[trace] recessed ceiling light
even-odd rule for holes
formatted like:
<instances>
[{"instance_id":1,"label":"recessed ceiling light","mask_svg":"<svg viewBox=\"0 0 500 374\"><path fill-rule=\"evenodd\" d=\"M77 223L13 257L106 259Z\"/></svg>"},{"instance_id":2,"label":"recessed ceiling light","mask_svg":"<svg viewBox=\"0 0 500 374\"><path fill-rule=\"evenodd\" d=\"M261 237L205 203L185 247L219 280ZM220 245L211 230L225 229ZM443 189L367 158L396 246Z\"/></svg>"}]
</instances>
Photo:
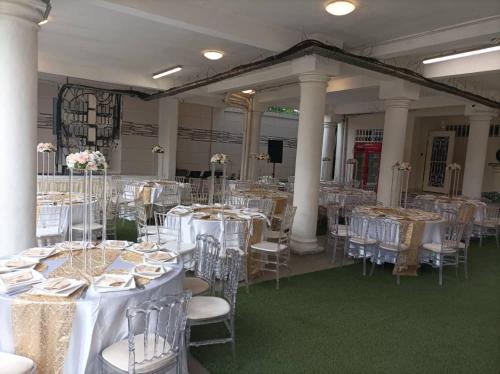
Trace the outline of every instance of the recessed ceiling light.
<instances>
[{"instance_id":1,"label":"recessed ceiling light","mask_svg":"<svg viewBox=\"0 0 500 374\"><path fill-rule=\"evenodd\" d=\"M217 60L223 57L224 53L220 51L216 50L206 50L202 52L204 57L210 60Z\"/></svg>"},{"instance_id":2,"label":"recessed ceiling light","mask_svg":"<svg viewBox=\"0 0 500 374\"><path fill-rule=\"evenodd\" d=\"M45 24L48 23L48 18L44 19L37 24L40 25L40 26Z\"/></svg>"},{"instance_id":3,"label":"recessed ceiling light","mask_svg":"<svg viewBox=\"0 0 500 374\"><path fill-rule=\"evenodd\" d=\"M482 49L469 51L450 55L434 58L428 59L423 61L423 64L428 64L440 62L455 59L460 58L486 53L498 51L500 51L500 46L495 46L493 47L484 48Z\"/></svg>"},{"instance_id":4,"label":"recessed ceiling light","mask_svg":"<svg viewBox=\"0 0 500 374\"><path fill-rule=\"evenodd\" d=\"M326 11L331 14L337 16L341 16L346 15L350 13L356 9L354 8L356 8L354 4L348 1L336 1L329 3L325 8Z\"/></svg>"},{"instance_id":5,"label":"recessed ceiling light","mask_svg":"<svg viewBox=\"0 0 500 374\"><path fill-rule=\"evenodd\" d=\"M249 89L241 91L242 93L247 94L253 94L256 92L252 89Z\"/></svg>"},{"instance_id":6,"label":"recessed ceiling light","mask_svg":"<svg viewBox=\"0 0 500 374\"><path fill-rule=\"evenodd\" d=\"M168 75L172 74L181 70L182 70L182 67L180 66L176 66L166 70L156 73L153 75L153 79L158 79Z\"/></svg>"}]
</instances>

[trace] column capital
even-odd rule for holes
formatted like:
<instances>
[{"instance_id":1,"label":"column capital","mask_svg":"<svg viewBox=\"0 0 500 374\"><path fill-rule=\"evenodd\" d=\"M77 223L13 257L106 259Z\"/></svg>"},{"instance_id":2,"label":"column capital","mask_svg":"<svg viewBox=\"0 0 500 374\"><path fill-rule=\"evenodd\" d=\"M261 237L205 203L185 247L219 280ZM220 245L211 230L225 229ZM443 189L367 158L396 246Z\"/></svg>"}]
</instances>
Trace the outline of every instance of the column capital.
<instances>
[{"instance_id":1,"label":"column capital","mask_svg":"<svg viewBox=\"0 0 500 374\"><path fill-rule=\"evenodd\" d=\"M388 99L384 100L384 105L386 109L389 108L409 108L409 103L410 105L411 100L407 98L390 98L392 99Z\"/></svg>"},{"instance_id":2,"label":"column capital","mask_svg":"<svg viewBox=\"0 0 500 374\"><path fill-rule=\"evenodd\" d=\"M303 73L299 75L299 79L300 83L321 83L325 85L325 87L330 78L328 75L319 73L312 72L310 73Z\"/></svg>"},{"instance_id":3,"label":"column capital","mask_svg":"<svg viewBox=\"0 0 500 374\"><path fill-rule=\"evenodd\" d=\"M0 16L8 16L17 18L32 23L37 26L39 22L43 20L44 14L47 7L47 4L41 0L0 0Z\"/></svg>"}]
</instances>

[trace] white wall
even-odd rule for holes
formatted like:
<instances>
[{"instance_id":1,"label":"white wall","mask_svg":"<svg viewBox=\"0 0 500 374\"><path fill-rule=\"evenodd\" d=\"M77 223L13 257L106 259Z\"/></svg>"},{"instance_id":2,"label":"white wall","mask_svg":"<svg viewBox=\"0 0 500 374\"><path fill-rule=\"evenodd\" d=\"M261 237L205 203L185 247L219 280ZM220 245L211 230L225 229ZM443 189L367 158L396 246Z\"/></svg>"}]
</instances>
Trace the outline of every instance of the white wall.
<instances>
[{"instance_id":1,"label":"white wall","mask_svg":"<svg viewBox=\"0 0 500 374\"><path fill-rule=\"evenodd\" d=\"M197 104L181 103L179 109L179 133L177 155L177 168L191 170L209 170L210 166L209 162L211 154L224 153L229 156L230 162L227 173L238 175L241 162L242 135L245 121L245 115L242 111L232 108L216 108ZM294 174L297 128L298 123L297 118L271 113L265 113L262 117L261 139L260 152L267 152L267 139L284 139L283 164L276 164L276 177L286 177ZM259 166L259 175L270 175L272 171L272 164L261 162Z\"/></svg>"}]
</instances>

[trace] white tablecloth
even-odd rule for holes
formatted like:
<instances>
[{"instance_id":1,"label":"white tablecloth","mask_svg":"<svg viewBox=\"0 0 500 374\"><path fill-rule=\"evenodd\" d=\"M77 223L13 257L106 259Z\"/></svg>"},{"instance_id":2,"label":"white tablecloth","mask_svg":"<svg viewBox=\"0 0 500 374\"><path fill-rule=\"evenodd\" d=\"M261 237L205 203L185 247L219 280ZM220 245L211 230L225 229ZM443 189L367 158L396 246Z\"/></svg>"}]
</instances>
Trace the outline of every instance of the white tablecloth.
<instances>
[{"instance_id":1,"label":"white tablecloth","mask_svg":"<svg viewBox=\"0 0 500 374\"><path fill-rule=\"evenodd\" d=\"M99 372L99 354L105 348L127 337L128 332L127 321L125 313L127 308L151 299L171 294L176 294L182 291L182 282L184 274L182 264L178 264L166 275L146 285L145 289L101 294L89 288L84 300L78 300L73 322L69 347L66 355L64 369L64 374L94 374ZM12 297L0 296L0 351L14 353L14 347L11 316L11 307ZM109 268L133 268L132 264L117 258ZM49 267L46 272L51 272L65 260L47 261ZM187 373L186 352L182 352L183 365Z\"/></svg>"}]
</instances>

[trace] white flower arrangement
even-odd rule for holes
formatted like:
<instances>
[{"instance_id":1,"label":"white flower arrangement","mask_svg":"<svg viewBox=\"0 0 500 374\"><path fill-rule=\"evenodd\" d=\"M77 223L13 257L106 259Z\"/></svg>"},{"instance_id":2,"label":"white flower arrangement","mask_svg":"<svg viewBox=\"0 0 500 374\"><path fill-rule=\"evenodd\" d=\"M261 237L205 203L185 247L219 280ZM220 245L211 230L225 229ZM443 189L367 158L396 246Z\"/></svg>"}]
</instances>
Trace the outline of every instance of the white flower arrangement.
<instances>
[{"instance_id":1,"label":"white flower arrangement","mask_svg":"<svg viewBox=\"0 0 500 374\"><path fill-rule=\"evenodd\" d=\"M104 155L99 151L94 151L87 150L71 154L66 157L66 161L67 167L71 169L88 170L100 170L107 169L108 166L105 159Z\"/></svg>"},{"instance_id":2,"label":"white flower arrangement","mask_svg":"<svg viewBox=\"0 0 500 374\"><path fill-rule=\"evenodd\" d=\"M408 162L401 162L397 161L393 164L392 168L394 171L394 169L402 171L411 171L412 167L411 166Z\"/></svg>"},{"instance_id":3,"label":"white flower arrangement","mask_svg":"<svg viewBox=\"0 0 500 374\"><path fill-rule=\"evenodd\" d=\"M56 152L57 150L57 148L51 143L39 143L37 146L37 152L42 153L49 153Z\"/></svg>"},{"instance_id":4,"label":"white flower arrangement","mask_svg":"<svg viewBox=\"0 0 500 374\"><path fill-rule=\"evenodd\" d=\"M452 163L448 165L447 166L446 168L448 171L461 170L461 165L460 165L457 163Z\"/></svg>"},{"instance_id":5,"label":"white flower arrangement","mask_svg":"<svg viewBox=\"0 0 500 374\"><path fill-rule=\"evenodd\" d=\"M260 160L265 161L269 160L269 156L268 154L263 152L263 153L252 154L252 157L256 159L256 160Z\"/></svg>"},{"instance_id":6,"label":"white flower arrangement","mask_svg":"<svg viewBox=\"0 0 500 374\"><path fill-rule=\"evenodd\" d=\"M211 163L225 164L228 162L228 158L226 154L220 153L216 153L218 154L214 154L211 158Z\"/></svg>"},{"instance_id":7,"label":"white flower arrangement","mask_svg":"<svg viewBox=\"0 0 500 374\"><path fill-rule=\"evenodd\" d=\"M152 153L157 153L161 154L165 153L165 151L163 147L159 145L156 145L152 147Z\"/></svg>"}]
</instances>

